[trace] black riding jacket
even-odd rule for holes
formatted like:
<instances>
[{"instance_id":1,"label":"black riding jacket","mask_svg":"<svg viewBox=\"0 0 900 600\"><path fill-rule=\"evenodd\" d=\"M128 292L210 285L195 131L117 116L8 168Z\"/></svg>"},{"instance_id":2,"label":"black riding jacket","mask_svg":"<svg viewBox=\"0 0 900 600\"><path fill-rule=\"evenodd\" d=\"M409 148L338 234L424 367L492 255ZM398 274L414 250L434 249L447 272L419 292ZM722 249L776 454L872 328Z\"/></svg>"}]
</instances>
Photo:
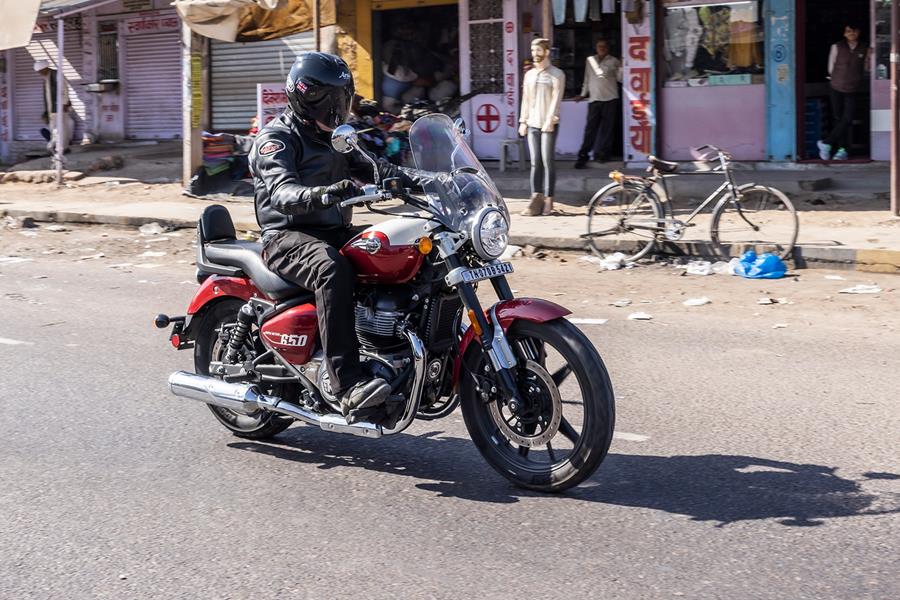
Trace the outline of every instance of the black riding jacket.
<instances>
[{"instance_id":1,"label":"black riding jacket","mask_svg":"<svg viewBox=\"0 0 900 600\"><path fill-rule=\"evenodd\" d=\"M287 109L283 114L269 123L258 135L249 156L250 169L254 177L256 219L264 235L278 230L329 229L350 226L352 217L352 207L342 208L336 204L322 209L310 197L311 187L327 186L345 179L355 179L373 184L373 167L355 152L343 155L332 148L329 134L318 131L313 124L299 118ZM420 187L419 180L411 171L397 167L382 160L378 160L380 177L401 177L404 187Z\"/></svg>"}]
</instances>

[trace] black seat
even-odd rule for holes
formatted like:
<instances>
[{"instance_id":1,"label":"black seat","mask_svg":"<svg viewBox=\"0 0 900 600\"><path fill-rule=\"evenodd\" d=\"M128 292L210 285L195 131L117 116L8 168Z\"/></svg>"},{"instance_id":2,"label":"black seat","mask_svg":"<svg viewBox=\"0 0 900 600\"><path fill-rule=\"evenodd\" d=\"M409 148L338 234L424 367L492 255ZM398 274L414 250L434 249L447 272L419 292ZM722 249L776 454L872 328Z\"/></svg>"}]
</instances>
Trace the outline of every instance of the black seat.
<instances>
[{"instance_id":1,"label":"black seat","mask_svg":"<svg viewBox=\"0 0 900 600\"><path fill-rule=\"evenodd\" d=\"M272 300L280 301L308 296L310 301L315 297L313 293L281 277L267 268L261 256L262 245L256 242L237 240L234 225L229 212L223 205L211 205L204 210L198 223L198 234L199 238L197 264L199 269L206 272L232 276L248 276L261 291Z\"/></svg>"},{"instance_id":2,"label":"black seat","mask_svg":"<svg viewBox=\"0 0 900 600\"><path fill-rule=\"evenodd\" d=\"M648 162L657 170L664 173L675 173L679 166L677 162L665 161L660 159L652 155L648 156Z\"/></svg>"}]
</instances>

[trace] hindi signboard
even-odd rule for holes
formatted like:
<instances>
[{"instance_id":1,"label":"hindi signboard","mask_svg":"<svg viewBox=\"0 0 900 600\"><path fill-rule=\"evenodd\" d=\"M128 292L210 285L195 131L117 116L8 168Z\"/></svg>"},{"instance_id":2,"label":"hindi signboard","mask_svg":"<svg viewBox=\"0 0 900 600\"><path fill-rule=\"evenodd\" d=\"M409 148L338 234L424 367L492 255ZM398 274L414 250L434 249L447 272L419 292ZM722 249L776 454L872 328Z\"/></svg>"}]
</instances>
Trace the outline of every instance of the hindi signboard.
<instances>
[{"instance_id":1,"label":"hindi signboard","mask_svg":"<svg viewBox=\"0 0 900 600\"><path fill-rule=\"evenodd\" d=\"M653 46L651 16L653 12L653 2L648 0L642 21L636 24L629 23L623 11L622 23L625 40L623 56L623 91L624 95L623 110L625 158L625 163L641 163L646 161L648 155L653 154L655 145L656 121L654 97Z\"/></svg>"},{"instance_id":2,"label":"hindi signboard","mask_svg":"<svg viewBox=\"0 0 900 600\"><path fill-rule=\"evenodd\" d=\"M263 83L257 84L257 107L258 127L261 129L272 120L278 117L288 106L288 100L286 95L284 82L277 83Z\"/></svg>"}]
</instances>

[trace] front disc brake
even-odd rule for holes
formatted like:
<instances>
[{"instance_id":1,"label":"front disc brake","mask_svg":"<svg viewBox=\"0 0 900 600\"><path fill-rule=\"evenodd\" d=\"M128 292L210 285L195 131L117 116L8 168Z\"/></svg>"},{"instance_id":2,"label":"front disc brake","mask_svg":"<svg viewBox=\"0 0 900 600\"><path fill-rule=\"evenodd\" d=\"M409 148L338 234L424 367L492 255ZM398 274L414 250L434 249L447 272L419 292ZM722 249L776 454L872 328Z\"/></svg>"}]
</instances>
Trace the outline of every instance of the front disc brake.
<instances>
[{"instance_id":1,"label":"front disc brake","mask_svg":"<svg viewBox=\"0 0 900 600\"><path fill-rule=\"evenodd\" d=\"M558 431L562 416L562 403L559 391L551 376L543 366L528 359L523 367L524 373L520 373L524 382L519 391L524 408L519 415L512 414L500 400L489 403L490 414L500 431L513 443L528 448L543 446L553 438ZM504 409L509 413L508 418L504 413Z\"/></svg>"}]
</instances>

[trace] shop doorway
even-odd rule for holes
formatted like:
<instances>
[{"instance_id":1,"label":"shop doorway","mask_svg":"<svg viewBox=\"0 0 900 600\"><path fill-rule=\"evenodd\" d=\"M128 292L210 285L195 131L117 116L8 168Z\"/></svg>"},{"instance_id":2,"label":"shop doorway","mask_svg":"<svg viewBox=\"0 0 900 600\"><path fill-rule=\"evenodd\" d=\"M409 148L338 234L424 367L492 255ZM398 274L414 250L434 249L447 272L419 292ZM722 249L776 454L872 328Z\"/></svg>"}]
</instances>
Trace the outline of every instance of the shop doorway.
<instances>
[{"instance_id":1,"label":"shop doorway","mask_svg":"<svg viewBox=\"0 0 900 600\"><path fill-rule=\"evenodd\" d=\"M373 11L373 51L375 96L385 111L399 114L404 106L418 102L436 103L459 96L459 24L458 5L444 5Z\"/></svg>"},{"instance_id":2,"label":"shop doorway","mask_svg":"<svg viewBox=\"0 0 900 600\"><path fill-rule=\"evenodd\" d=\"M844 25L851 24L860 30L859 48L871 47L869 0L818 0L798 2L798 29L801 36L797 43L798 149L799 158L803 161L823 162L816 141L828 138L836 123L834 115L835 101L842 101L833 97L828 71L829 56L832 45L844 39ZM864 71L863 81L855 98L853 117L845 138L847 159L828 161L837 164L845 162L867 162L871 157L870 110L870 92L872 72ZM838 151L836 146L832 151L832 155Z\"/></svg>"}]
</instances>

